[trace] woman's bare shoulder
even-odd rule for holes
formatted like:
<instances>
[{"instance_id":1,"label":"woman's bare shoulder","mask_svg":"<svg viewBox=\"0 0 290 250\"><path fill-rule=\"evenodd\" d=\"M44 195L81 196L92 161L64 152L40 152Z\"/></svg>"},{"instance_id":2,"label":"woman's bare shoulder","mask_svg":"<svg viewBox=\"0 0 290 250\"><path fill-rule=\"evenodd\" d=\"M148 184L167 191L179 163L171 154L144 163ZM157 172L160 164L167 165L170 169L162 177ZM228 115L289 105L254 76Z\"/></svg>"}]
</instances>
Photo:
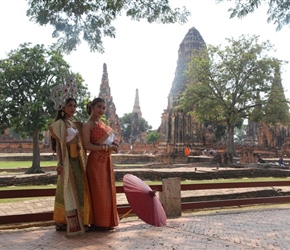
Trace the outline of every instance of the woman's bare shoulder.
<instances>
[{"instance_id":1,"label":"woman's bare shoulder","mask_svg":"<svg viewBox=\"0 0 290 250\"><path fill-rule=\"evenodd\" d=\"M89 120L83 124L83 129L92 129L94 125L94 123L90 120Z\"/></svg>"}]
</instances>

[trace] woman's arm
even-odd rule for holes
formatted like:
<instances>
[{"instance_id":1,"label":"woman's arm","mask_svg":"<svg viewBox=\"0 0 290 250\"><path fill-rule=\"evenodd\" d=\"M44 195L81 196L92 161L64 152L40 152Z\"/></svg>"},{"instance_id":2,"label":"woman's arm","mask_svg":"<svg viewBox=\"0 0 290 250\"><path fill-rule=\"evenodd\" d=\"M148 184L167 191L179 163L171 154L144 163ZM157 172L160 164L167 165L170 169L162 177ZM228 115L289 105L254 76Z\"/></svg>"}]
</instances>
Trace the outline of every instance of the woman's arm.
<instances>
[{"instance_id":1,"label":"woman's arm","mask_svg":"<svg viewBox=\"0 0 290 250\"><path fill-rule=\"evenodd\" d=\"M117 150L118 150L116 145L100 145L92 144L90 140L90 132L93 126L94 125L89 122L88 122L84 124L82 129L83 145L84 149L92 151L100 151L102 150L111 151L109 150L117 152Z\"/></svg>"},{"instance_id":2,"label":"woman's arm","mask_svg":"<svg viewBox=\"0 0 290 250\"><path fill-rule=\"evenodd\" d=\"M83 145L84 149L92 151L99 151L104 150L103 145L96 145L91 143L90 140L90 132L92 127L90 122L88 122L84 124L82 128L82 133Z\"/></svg>"}]
</instances>

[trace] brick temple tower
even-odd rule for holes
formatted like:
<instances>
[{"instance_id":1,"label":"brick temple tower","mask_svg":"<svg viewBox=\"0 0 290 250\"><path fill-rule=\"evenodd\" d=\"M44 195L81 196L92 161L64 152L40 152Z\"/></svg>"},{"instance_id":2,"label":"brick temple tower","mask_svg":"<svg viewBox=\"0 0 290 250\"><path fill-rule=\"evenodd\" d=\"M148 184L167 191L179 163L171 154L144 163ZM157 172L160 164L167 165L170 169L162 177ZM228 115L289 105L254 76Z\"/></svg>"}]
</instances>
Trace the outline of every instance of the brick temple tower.
<instances>
[{"instance_id":1,"label":"brick temple tower","mask_svg":"<svg viewBox=\"0 0 290 250\"><path fill-rule=\"evenodd\" d=\"M209 132L190 115L185 114L181 111L177 111L174 109L178 104L179 100L187 85L188 80L185 74L184 75L192 56L193 50L199 50L204 49L206 45L198 30L193 27L187 33L179 46L177 63L174 80L168 97L168 106L164 111L161 118L161 124L159 128L160 137L159 142L159 151L161 152L174 153L183 152L184 147L203 145L210 142L214 136L213 133Z\"/></svg>"},{"instance_id":2,"label":"brick temple tower","mask_svg":"<svg viewBox=\"0 0 290 250\"><path fill-rule=\"evenodd\" d=\"M122 140L121 125L120 120L117 114L116 113L116 109L115 105L113 101L113 96L112 98L111 94L108 77L107 66L105 62L103 65L103 73L100 88L99 97L104 99L106 103L106 109L105 114L109 122L110 127L114 130L119 141L120 143Z\"/></svg>"},{"instance_id":3,"label":"brick temple tower","mask_svg":"<svg viewBox=\"0 0 290 250\"><path fill-rule=\"evenodd\" d=\"M140 134L140 129L139 131L140 125L140 120L142 117L141 109L140 107L139 100L139 96L138 89L136 89L135 100L132 113L133 114L132 127L131 140L131 144L135 143L136 141L143 142L144 142L144 139L142 138L142 134Z\"/></svg>"}]
</instances>

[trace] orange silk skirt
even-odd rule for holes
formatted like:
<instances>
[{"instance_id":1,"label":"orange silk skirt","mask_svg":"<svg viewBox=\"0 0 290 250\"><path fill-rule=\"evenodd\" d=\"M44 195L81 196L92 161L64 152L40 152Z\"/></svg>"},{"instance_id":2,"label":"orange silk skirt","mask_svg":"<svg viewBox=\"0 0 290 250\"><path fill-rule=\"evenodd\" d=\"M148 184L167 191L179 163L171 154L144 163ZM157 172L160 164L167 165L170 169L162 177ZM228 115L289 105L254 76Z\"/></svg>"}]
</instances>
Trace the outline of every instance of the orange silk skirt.
<instances>
[{"instance_id":1,"label":"orange silk skirt","mask_svg":"<svg viewBox=\"0 0 290 250\"><path fill-rule=\"evenodd\" d=\"M117 210L117 208L115 178L113 166L111 156L108 152L104 151L99 151L95 152L91 151L88 157L87 166L87 176L91 193L92 211L93 209L94 224L99 227L114 227L118 225L119 220Z\"/></svg>"}]
</instances>

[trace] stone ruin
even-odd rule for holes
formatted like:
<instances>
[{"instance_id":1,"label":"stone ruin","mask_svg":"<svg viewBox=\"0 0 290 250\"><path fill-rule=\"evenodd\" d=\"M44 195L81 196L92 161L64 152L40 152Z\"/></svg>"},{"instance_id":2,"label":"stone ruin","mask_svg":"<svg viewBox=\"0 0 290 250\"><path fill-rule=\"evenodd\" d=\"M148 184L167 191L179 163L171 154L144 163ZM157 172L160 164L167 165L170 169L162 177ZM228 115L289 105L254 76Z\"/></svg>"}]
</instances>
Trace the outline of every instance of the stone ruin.
<instances>
[{"instance_id":1,"label":"stone ruin","mask_svg":"<svg viewBox=\"0 0 290 250\"><path fill-rule=\"evenodd\" d=\"M99 97L105 100L106 106L105 115L109 122L109 126L115 131L116 135L120 142L122 142L121 123L119 118L117 114L116 113L116 107L113 101L113 97L111 96L111 92L109 84L108 74L107 70L107 66L104 62L103 67L103 72L102 77L99 94Z\"/></svg>"},{"instance_id":2,"label":"stone ruin","mask_svg":"<svg viewBox=\"0 0 290 250\"><path fill-rule=\"evenodd\" d=\"M132 129L131 135L131 139L130 144L142 143L146 143L146 140L147 136L145 132L145 134L140 131L140 121L142 117L142 114L139 102L139 94L138 89L136 89L135 98L132 114L133 114Z\"/></svg>"},{"instance_id":3,"label":"stone ruin","mask_svg":"<svg viewBox=\"0 0 290 250\"><path fill-rule=\"evenodd\" d=\"M205 145L215 144L214 133L210 128L206 128L192 116L184 113L181 111L176 111L175 109L182 94L186 88L188 80L184 73L187 68L187 66L191 59L193 50L202 50L206 45L198 30L193 27L186 34L179 47L177 64L174 78L168 98L168 106L164 111L161 118L161 124L158 130L160 134L159 147L160 152L167 153L177 153L183 152L184 148L187 147L192 148L198 146L202 147Z\"/></svg>"},{"instance_id":4,"label":"stone ruin","mask_svg":"<svg viewBox=\"0 0 290 250\"><path fill-rule=\"evenodd\" d=\"M216 145L216 142L213 130L209 127L205 127L192 116L174 109L178 104L179 99L186 87L187 83L187 79L184 73L191 58L193 49L200 50L206 46L205 42L197 29L193 27L186 34L179 47L177 64L174 78L168 98L168 104L161 117L161 124L158 130L160 134L159 143L151 144L146 144L146 135L140 133L138 127L139 121L142 116L139 100L139 94L137 88L133 110L134 117L132 128L131 143L134 144L132 149L132 145L124 143L120 145L122 153L145 153L178 155L182 155L185 147L191 148L193 155L200 155L203 148L209 148L214 147L223 156L225 149L224 145ZM240 156L241 163L246 163L257 162L257 159L262 156L279 157L279 155L290 155L290 128L284 125L278 124L274 126L270 126L263 123L248 122L247 133L243 145L237 147L237 152ZM121 126L120 120L116 112L116 108L111 95L107 70L107 66L104 62L103 67L103 73L100 88L99 97L105 99L107 105L106 114L112 128L115 130L122 143ZM30 148L33 147L28 145L20 146L18 141L14 147L10 141L9 150L13 148L13 152ZM3 146L0 142L0 151L3 152L2 147ZM42 152L48 147L43 147ZM280 87L283 91L282 83Z\"/></svg>"},{"instance_id":5,"label":"stone ruin","mask_svg":"<svg viewBox=\"0 0 290 250\"><path fill-rule=\"evenodd\" d=\"M174 80L168 98L168 105L162 115L161 124L158 130L160 134L159 149L159 153L182 154L185 147L191 148L192 152L200 153L202 148L208 148L215 147L224 156L225 146L221 145L217 146L214 134L210 127L205 127L201 124L192 116L183 113L174 109L176 107L181 96L186 87L187 81L186 76L184 73L191 58L193 49L199 50L205 47L206 45L198 30L193 27L187 33L179 46L177 63ZM237 152L241 154L241 161L245 163L252 162L257 162L258 158L267 154L273 157L279 157L279 155L289 155L290 133L290 127L279 123L274 126L266 124L262 122L258 123L248 122L246 138L243 145L237 147ZM278 81L274 81L273 86L276 84L281 93L281 97L285 98L279 70L274 73L277 74Z\"/></svg>"}]
</instances>

